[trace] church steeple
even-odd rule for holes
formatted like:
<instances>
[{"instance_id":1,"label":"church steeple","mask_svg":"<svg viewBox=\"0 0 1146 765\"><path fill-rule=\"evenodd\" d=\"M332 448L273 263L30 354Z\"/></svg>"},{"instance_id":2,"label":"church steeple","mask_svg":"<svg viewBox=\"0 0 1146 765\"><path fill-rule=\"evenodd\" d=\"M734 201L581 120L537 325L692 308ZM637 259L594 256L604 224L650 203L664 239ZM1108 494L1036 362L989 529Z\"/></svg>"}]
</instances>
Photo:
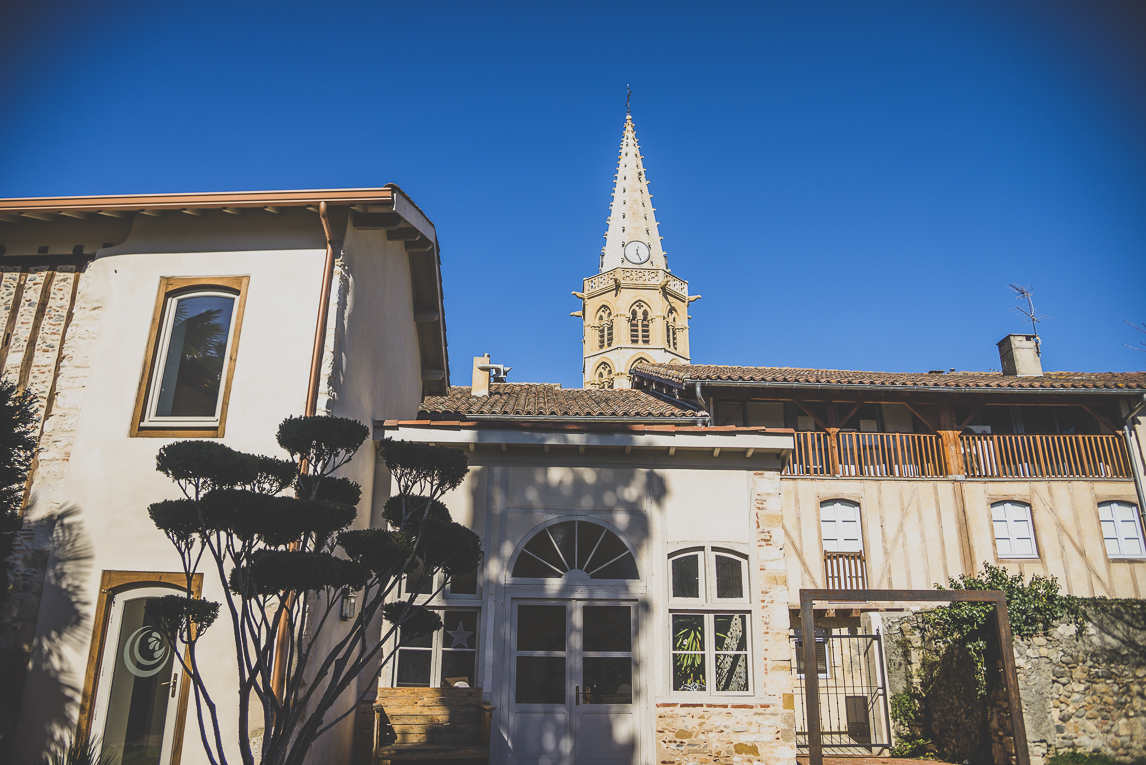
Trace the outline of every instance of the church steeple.
<instances>
[{"instance_id":1,"label":"church steeple","mask_svg":"<svg viewBox=\"0 0 1146 765\"><path fill-rule=\"evenodd\" d=\"M667 263L661 241L648 187L648 181L631 114L627 114L619 153L607 231L599 269L602 273L620 266L667 269ZM626 252L626 245L636 243ZM647 259L640 261L647 254Z\"/></svg>"},{"instance_id":2,"label":"church steeple","mask_svg":"<svg viewBox=\"0 0 1146 765\"><path fill-rule=\"evenodd\" d=\"M583 291L572 293L582 299L582 310L571 314L583 320L583 379L586 387L629 388L631 367L641 363L688 363L690 359L688 329L688 306L700 296L689 297L687 282L669 272L658 228L645 169L630 113L626 115L604 245L600 254L599 273L584 280Z\"/></svg>"}]
</instances>

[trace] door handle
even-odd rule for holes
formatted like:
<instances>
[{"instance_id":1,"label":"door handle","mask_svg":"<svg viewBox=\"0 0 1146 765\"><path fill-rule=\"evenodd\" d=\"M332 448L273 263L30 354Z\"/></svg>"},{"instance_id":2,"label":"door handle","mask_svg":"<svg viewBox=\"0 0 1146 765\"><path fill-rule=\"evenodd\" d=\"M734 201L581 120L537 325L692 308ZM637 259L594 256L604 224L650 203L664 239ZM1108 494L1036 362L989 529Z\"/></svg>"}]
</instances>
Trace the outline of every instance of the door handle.
<instances>
[{"instance_id":1,"label":"door handle","mask_svg":"<svg viewBox=\"0 0 1146 765\"><path fill-rule=\"evenodd\" d=\"M579 706L580 702L581 694L579 684L575 688L575 705Z\"/></svg>"},{"instance_id":2,"label":"door handle","mask_svg":"<svg viewBox=\"0 0 1146 765\"><path fill-rule=\"evenodd\" d=\"M170 685L171 691L170 697L175 698L176 693L178 685L178 681L179 677L178 673L174 673L170 681L159 684L162 686Z\"/></svg>"}]
</instances>

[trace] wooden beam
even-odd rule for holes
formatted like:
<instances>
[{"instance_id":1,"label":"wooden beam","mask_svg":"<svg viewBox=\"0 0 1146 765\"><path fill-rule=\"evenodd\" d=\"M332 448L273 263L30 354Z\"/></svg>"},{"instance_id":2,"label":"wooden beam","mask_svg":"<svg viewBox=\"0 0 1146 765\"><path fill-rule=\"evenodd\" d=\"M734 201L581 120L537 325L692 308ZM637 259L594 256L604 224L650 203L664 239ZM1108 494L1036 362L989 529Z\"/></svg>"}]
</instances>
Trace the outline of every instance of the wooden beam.
<instances>
[{"instance_id":1,"label":"wooden beam","mask_svg":"<svg viewBox=\"0 0 1146 765\"><path fill-rule=\"evenodd\" d=\"M103 216L118 219L124 219L128 217L128 213L118 210L99 210L96 214Z\"/></svg>"},{"instance_id":2,"label":"wooden beam","mask_svg":"<svg viewBox=\"0 0 1146 765\"><path fill-rule=\"evenodd\" d=\"M20 219L18 215L14 215L10 214L0 213L0 221L7 223L17 223Z\"/></svg>"},{"instance_id":3,"label":"wooden beam","mask_svg":"<svg viewBox=\"0 0 1146 765\"><path fill-rule=\"evenodd\" d=\"M57 219L56 215L51 213L35 211L36 212L24 212L19 215L23 217L34 219L46 222L55 222Z\"/></svg>"},{"instance_id":4,"label":"wooden beam","mask_svg":"<svg viewBox=\"0 0 1146 765\"><path fill-rule=\"evenodd\" d=\"M1086 404L1081 404L1082 408L1089 413L1089 414L1114 433L1119 433L1122 429L1114 425L1104 416L1095 410L1090 406Z\"/></svg>"},{"instance_id":5,"label":"wooden beam","mask_svg":"<svg viewBox=\"0 0 1146 765\"><path fill-rule=\"evenodd\" d=\"M403 227L386 231L388 241L407 241L414 240L420 237L421 233L418 229L411 227Z\"/></svg>"},{"instance_id":6,"label":"wooden beam","mask_svg":"<svg viewBox=\"0 0 1146 765\"><path fill-rule=\"evenodd\" d=\"M866 402L861 401L855 404L851 410L839 421L839 426L843 428L847 423L858 411Z\"/></svg>"},{"instance_id":7,"label":"wooden beam","mask_svg":"<svg viewBox=\"0 0 1146 765\"><path fill-rule=\"evenodd\" d=\"M90 220L91 216L89 213L81 211L68 210L66 211L61 211L60 215L80 220Z\"/></svg>"},{"instance_id":8,"label":"wooden beam","mask_svg":"<svg viewBox=\"0 0 1146 765\"><path fill-rule=\"evenodd\" d=\"M669 448L668 454L670 457L675 455L677 447L673 446Z\"/></svg>"},{"instance_id":9,"label":"wooden beam","mask_svg":"<svg viewBox=\"0 0 1146 765\"><path fill-rule=\"evenodd\" d=\"M632 451L632 445L630 444L625 446L625 452L624 450L625 455L630 455Z\"/></svg>"},{"instance_id":10,"label":"wooden beam","mask_svg":"<svg viewBox=\"0 0 1146 765\"><path fill-rule=\"evenodd\" d=\"M434 241L423 237L415 240L408 240L404 242L404 247L408 252L419 251L428 251L433 249Z\"/></svg>"},{"instance_id":11,"label":"wooden beam","mask_svg":"<svg viewBox=\"0 0 1146 765\"><path fill-rule=\"evenodd\" d=\"M153 217L159 218L163 216L164 212L162 210L152 209L140 209L139 213Z\"/></svg>"},{"instance_id":12,"label":"wooden beam","mask_svg":"<svg viewBox=\"0 0 1146 765\"><path fill-rule=\"evenodd\" d=\"M820 425L820 427L826 430L831 426L819 417L802 402L798 400L793 400L793 402L805 412L808 416L812 417L815 422Z\"/></svg>"},{"instance_id":13,"label":"wooden beam","mask_svg":"<svg viewBox=\"0 0 1146 765\"><path fill-rule=\"evenodd\" d=\"M414 319L416 323L429 323L438 321L440 317L439 311L434 310L428 311L416 311L414 314Z\"/></svg>"},{"instance_id":14,"label":"wooden beam","mask_svg":"<svg viewBox=\"0 0 1146 765\"><path fill-rule=\"evenodd\" d=\"M183 213L197 217L202 217L203 211L199 209L191 208L185 208L181 210Z\"/></svg>"},{"instance_id":15,"label":"wooden beam","mask_svg":"<svg viewBox=\"0 0 1146 765\"><path fill-rule=\"evenodd\" d=\"M222 212L232 215L238 216L242 214L242 208L232 207L222 207Z\"/></svg>"},{"instance_id":16,"label":"wooden beam","mask_svg":"<svg viewBox=\"0 0 1146 765\"><path fill-rule=\"evenodd\" d=\"M938 429L932 421L919 412L917 408L910 403L904 402L904 405L918 417L924 424L927 427L934 432L938 432Z\"/></svg>"},{"instance_id":17,"label":"wooden beam","mask_svg":"<svg viewBox=\"0 0 1146 765\"><path fill-rule=\"evenodd\" d=\"M265 206L263 209L267 212L271 213L276 215L281 214L281 208L276 206Z\"/></svg>"},{"instance_id":18,"label":"wooden beam","mask_svg":"<svg viewBox=\"0 0 1146 765\"><path fill-rule=\"evenodd\" d=\"M713 456L714 458L718 457L721 451L721 447L715 447L713 451Z\"/></svg>"},{"instance_id":19,"label":"wooden beam","mask_svg":"<svg viewBox=\"0 0 1146 765\"><path fill-rule=\"evenodd\" d=\"M971 413L958 425L957 430L962 431L981 411L984 405L983 404L979 404L972 408Z\"/></svg>"},{"instance_id":20,"label":"wooden beam","mask_svg":"<svg viewBox=\"0 0 1146 765\"><path fill-rule=\"evenodd\" d=\"M406 224L405 220L400 214L391 212L387 213L373 213L353 211L351 218L353 226L360 230L390 230L399 228Z\"/></svg>"},{"instance_id":21,"label":"wooden beam","mask_svg":"<svg viewBox=\"0 0 1146 765\"><path fill-rule=\"evenodd\" d=\"M750 448L746 450L745 457L746 459L752 457L755 451L755 449L754 448Z\"/></svg>"}]
</instances>

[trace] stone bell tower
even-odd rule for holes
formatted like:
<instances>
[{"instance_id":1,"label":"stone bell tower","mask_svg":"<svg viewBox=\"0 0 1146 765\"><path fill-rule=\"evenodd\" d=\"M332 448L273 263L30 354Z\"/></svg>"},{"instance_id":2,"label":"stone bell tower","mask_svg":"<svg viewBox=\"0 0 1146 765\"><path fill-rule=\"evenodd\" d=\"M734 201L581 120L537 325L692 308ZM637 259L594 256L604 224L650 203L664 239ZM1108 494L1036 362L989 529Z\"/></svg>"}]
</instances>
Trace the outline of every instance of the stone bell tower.
<instances>
[{"instance_id":1,"label":"stone bell tower","mask_svg":"<svg viewBox=\"0 0 1146 765\"><path fill-rule=\"evenodd\" d=\"M701 296L688 297L688 283L670 273L660 237L633 121L628 113L625 122L606 233L599 264L599 273L584 280L583 291L572 294L582 300L582 310L571 314L583 320L583 378L585 387L608 388L630 388L629 370L636 363L689 363L688 305Z\"/></svg>"}]
</instances>

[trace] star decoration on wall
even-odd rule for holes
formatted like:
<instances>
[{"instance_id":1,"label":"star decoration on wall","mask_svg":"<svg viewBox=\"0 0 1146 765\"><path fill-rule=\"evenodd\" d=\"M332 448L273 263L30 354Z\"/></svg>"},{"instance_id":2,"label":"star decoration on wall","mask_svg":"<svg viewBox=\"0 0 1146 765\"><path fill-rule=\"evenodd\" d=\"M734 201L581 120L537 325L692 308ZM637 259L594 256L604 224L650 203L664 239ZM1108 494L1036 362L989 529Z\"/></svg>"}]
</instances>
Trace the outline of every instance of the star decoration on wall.
<instances>
[{"instance_id":1,"label":"star decoration on wall","mask_svg":"<svg viewBox=\"0 0 1146 765\"><path fill-rule=\"evenodd\" d=\"M447 631L446 634L450 636L453 641L450 647L452 648L460 646L463 648L469 648L468 642L468 638L474 634L472 631L466 631L462 622L459 621L458 628L454 631Z\"/></svg>"}]
</instances>

